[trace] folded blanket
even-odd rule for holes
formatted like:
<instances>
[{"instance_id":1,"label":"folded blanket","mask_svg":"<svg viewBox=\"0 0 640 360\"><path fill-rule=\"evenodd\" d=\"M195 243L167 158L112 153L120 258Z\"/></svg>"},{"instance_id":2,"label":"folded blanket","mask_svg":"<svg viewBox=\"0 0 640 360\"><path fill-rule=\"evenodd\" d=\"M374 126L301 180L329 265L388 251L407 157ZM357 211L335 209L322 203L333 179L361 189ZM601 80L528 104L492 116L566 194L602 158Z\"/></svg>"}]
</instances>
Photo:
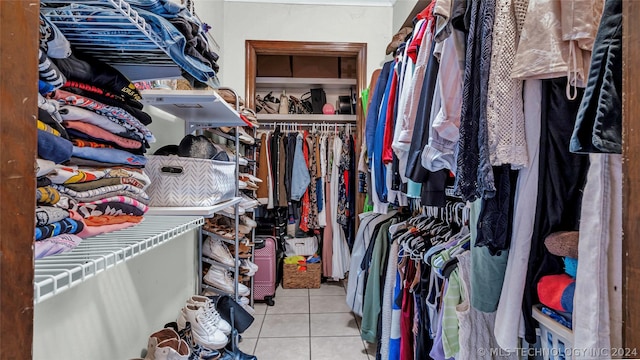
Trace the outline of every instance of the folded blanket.
<instances>
[{"instance_id":1,"label":"folded blanket","mask_svg":"<svg viewBox=\"0 0 640 360\"><path fill-rule=\"evenodd\" d=\"M39 120L37 120L37 127L38 129L59 137L61 136L61 133L57 130L48 125L43 122Z\"/></svg>"},{"instance_id":2,"label":"folded blanket","mask_svg":"<svg viewBox=\"0 0 640 360\"><path fill-rule=\"evenodd\" d=\"M39 74L39 79L44 82L51 86L51 90L46 92L49 92L58 89L63 86L66 81L65 77L54 63L52 63L46 53L39 49L39 62L38 66Z\"/></svg>"},{"instance_id":3,"label":"folded blanket","mask_svg":"<svg viewBox=\"0 0 640 360\"><path fill-rule=\"evenodd\" d=\"M59 200L54 206L61 209L68 210L74 208L78 202L78 201L66 195L61 195Z\"/></svg>"},{"instance_id":4,"label":"folded blanket","mask_svg":"<svg viewBox=\"0 0 640 360\"><path fill-rule=\"evenodd\" d=\"M82 217L86 217L94 215L115 215L124 214L138 216L142 215L148 211L148 206L132 198L121 196L117 196L96 200L98 201L80 203L76 204L72 209Z\"/></svg>"},{"instance_id":5,"label":"folded blanket","mask_svg":"<svg viewBox=\"0 0 640 360\"><path fill-rule=\"evenodd\" d=\"M119 202L106 202L108 203L96 204L89 204L85 203L77 204L73 209L85 218L92 216L100 216L104 215L117 216L123 215L138 216L143 216L148 208L146 205L140 203L140 205L145 206L145 210L135 206Z\"/></svg>"},{"instance_id":6,"label":"folded blanket","mask_svg":"<svg viewBox=\"0 0 640 360\"><path fill-rule=\"evenodd\" d=\"M114 178L103 178L98 180L86 182L65 184L65 187L79 192L84 191L91 190L107 186L125 184L132 185L142 189L144 188L145 184L136 179L132 177L116 177Z\"/></svg>"},{"instance_id":7,"label":"folded blanket","mask_svg":"<svg viewBox=\"0 0 640 360\"><path fill-rule=\"evenodd\" d=\"M53 59L61 72L65 75L67 79L94 85L104 89L108 89L124 98L131 99L138 101L141 100L141 96L133 83L115 68L101 61L94 60L85 55L81 58L73 55L65 59Z\"/></svg>"},{"instance_id":8,"label":"folded blanket","mask_svg":"<svg viewBox=\"0 0 640 360\"><path fill-rule=\"evenodd\" d=\"M136 129L141 132L149 143L156 142L155 138L149 129L137 119L121 108L116 107L103 104L92 99L88 98L62 90L58 90L53 93L53 98L57 100L62 105L73 105L90 110L107 117L128 129L132 130Z\"/></svg>"},{"instance_id":9,"label":"folded blanket","mask_svg":"<svg viewBox=\"0 0 640 360\"><path fill-rule=\"evenodd\" d=\"M72 156L69 162L70 165L93 168L101 169L106 168L111 168L120 166L124 166L126 164L108 162L104 162ZM143 168L143 165L137 165L127 164L128 167L133 168Z\"/></svg>"},{"instance_id":10,"label":"folded blanket","mask_svg":"<svg viewBox=\"0 0 640 360\"><path fill-rule=\"evenodd\" d=\"M147 159L143 156L135 155L125 151L116 149L84 147L79 147L73 146L72 156L75 157L107 163L138 166L143 166L147 163Z\"/></svg>"},{"instance_id":11,"label":"folded blanket","mask_svg":"<svg viewBox=\"0 0 640 360\"><path fill-rule=\"evenodd\" d=\"M62 163L68 161L71 157L73 149L73 146L70 141L42 130L37 130L37 145L38 157L58 163Z\"/></svg>"},{"instance_id":12,"label":"folded blanket","mask_svg":"<svg viewBox=\"0 0 640 360\"><path fill-rule=\"evenodd\" d=\"M97 126L116 135L138 141L143 141L144 137L142 133L136 129L129 129L111 120L107 117L86 109L70 105L61 105L59 111L60 115L64 121L79 121Z\"/></svg>"},{"instance_id":13,"label":"folded blanket","mask_svg":"<svg viewBox=\"0 0 640 360\"><path fill-rule=\"evenodd\" d=\"M109 144L90 141L86 140L78 139L74 139L72 140L71 140L73 145L79 147L103 148L115 148L115 147Z\"/></svg>"},{"instance_id":14,"label":"folded blanket","mask_svg":"<svg viewBox=\"0 0 640 360\"><path fill-rule=\"evenodd\" d=\"M44 109L38 108L38 120L59 132L61 136L66 139L70 139L65 129L61 123L62 120L59 122L49 113Z\"/></svg>"},{"instance_id":15,"label":"folded blanket","mask_svg":"<svg viewBox=\"0 0 640 360\"><path fill-rule=\"evenodd\" d=\"M76 167L59 165L54 165L54 167L47 167L47 177L55 184L64 184L88 182L106 178L133 178L144 184L145 189L150 183L150 178L141 170L127 167L123 167L99 169L80 168ZM42 166L46 166L48 164L43 162ZM40 166L40 161L37 162Z\"/></svg>"},{"instance_id":16,"label":"folded blanket","mask_svg":"<svg viewBox=\"0 0 640 360\"><path fill-rule=\"evenodd\" d=\"M45 176L55 171L57 167L61 166L62 165L58 165L51 161L39 158L37 158L36 161L36 176L39 177Z\"/></svg>"},{"instance_id":17,"label":"folded blanket","mask_svg":"<svg viewBox=\"0 0 640 360\"><path fill-rule=\"evenodd\" d=\"M74 82L67 81L62 88L63 90L85 97L92 99L103 104L116 107L121 108L145 125L151 124L152 120L151 116L142 110L143 106L142 104L136 101L131 101L125 102L119 99L103 95L92 91L95 88L88 88L91 90L87 90L87 86L83 84L76 84L82 87L69 86Z\"/></svg>"},{"instance_id":18,"label":"folded blanket","mask_svg":"<svg viewBox=\"0 0 640 360\"><path fill-rule=\"evenodd\" d=\"M60 201L60 195L59 191L52 186L47 186L45 187L41 187L37 188L36 193L36 199L38 204L53 205Z\"/></svg>"},{"instance_id":19,"label":"folded blanket","mask_svg":"<svg viewBox=\"0 0 640 360\"><path fill-rule=\"evenodd\" d=\"M542 306L540 310L544 314L550 317L557 322L566 327L570 329L572 329L572 322L571 320L566 318L561 314L551 309L544 306Z\"/></svg>"},{"instance_id":20,"label":"folded blanket","mask_svg":"<svg viewBox=\"0 0 640 360\"><path fill-rule=\"evenodd\" d=\"M51 185L52 183L50 179L46 177L42 176L37 178L37 187L43 187Z\"/></svg>"},{"instance_id":21,"label":"folded blanket","mask_svg":"<svg viewBox=\"0 0 640 360\"><path fill-rule=\"evenodd\" d=\"M64 253L72 250L78 246L81 242L82 238L73 234L63 234L35 242L34 249L35 259L41 259L48 256Z\"/></svg>"},{"instance_id":22,"label":"folded blanket","mask_svg":"<svg viewBox=\"0 0 640 360\"><path fill-rule=\"evenodd\" d=\"M70 135L73 135L72 130L85 134L92 138L114 143L123 148L130 149L139 149L143 147L142 142L114 134L95 125L79 121L64 121L63 125L68 131Z\"/></svg>"},{"instance_id":23,"label":"folded blanket","mask_svg":"<svg viewBox=\"0 0 640 360\"><path fill-rule=\"evenodd\" d=\"M43 226L37 226L35 229L35 240L37 241L55 236L62 234L77 234L81 232L84 228L84 224L70 218L67 218L60 221Z\"/></svg>"},{"instance_id":24,"label":"folded blanket","mask_svg":"<svg viewBox=\"0 0 640 360\"><path fill-rule=\"evenodd\" d=\"M134 226L139 223L127 222L125 223L117 224L113 224L98 226L84 226L84 229L79 233L77 235L83 238L99 235L104 233L108 233ZM80 215L73 211L70 211L71 218L75 220L84 224L84 219Z\"/></svg>"},{"instance_id":25,"label":"folded blanket","mask_svg":"<svg viewBox=\"0 0 640 360\"><path fill-rule=\"evenodd\" d=\"M56 207L48 206L38 206L36 209L36 216L35 220L36 222L36 226L44 226L53 223L61 221L69 217L69 212L65 210Z\"/></svg>"},{"instance_id":26,"label":"folded blanket","mask_svg":"<svg viewBox=\"0 0 640 360\"><path fill-rule=\"evenodd\" d=\"M539 281L537 285L538 296L542 304L554 310L571 313L573 310L573 301L575 289L575 280L566 274L560 274L556 275L551 275L543 276Z\"/></svg>"},{"instance_id":27,"label":"folded blanket","mask_svg":"<svg viewBox=\"0 0 640 360\"><path fill-rule=\"evenodd\" d=\"M80 192L78 192L60 185L55 184L51 186L62 194L66 195L75 199L80 202L90 202L113 196L125 196L133 198L143 203L148 204L149 200L149 196L141 189L131 185L125 184L108 186L96 189Z\"/></svg>"},{"instance_id":28,"label":"folded blanket","mask_svg":"<svg viewBox=\"0 0 640 360\"><path fill-rule=\"evenodd\" d=\"M84 219L85 226L98 226L119 224L126 223L138 223L142 221L144 217L140 216L120 215L115 216L107 215L103 215L99 216L91 216Z\"/></svg>"},{"instance_id":29,"label":"folded blanket","mask_svg":"<svg viewBox=\"0 0 640 360\"><path fill-rule=\"evenodd\" d=\"M565 273L575 279L577 274L577 272L578 260L573 258L567 257L563 257L563 260L565 269Z\"/></svg>"}]
</instances>

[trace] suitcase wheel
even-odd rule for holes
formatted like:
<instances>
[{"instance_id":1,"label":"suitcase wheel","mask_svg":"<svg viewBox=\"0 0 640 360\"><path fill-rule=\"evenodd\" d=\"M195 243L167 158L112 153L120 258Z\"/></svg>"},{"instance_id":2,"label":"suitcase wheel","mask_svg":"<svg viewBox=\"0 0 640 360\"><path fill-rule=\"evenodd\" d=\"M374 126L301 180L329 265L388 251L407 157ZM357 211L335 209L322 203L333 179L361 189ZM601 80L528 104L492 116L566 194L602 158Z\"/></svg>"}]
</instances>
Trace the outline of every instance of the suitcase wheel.
<instances>
[{"instance_id":1,"label":"suitcase wheel","mask_svg":"<svg viewBox=\"0 0 640 360\"><path fill-rule=\"evenodd\" d=\"M267 305L270 306L274 306L275 304L275 300L274 302L273 296L266 296L264 299Z\"/></svg>"}]
</instances>

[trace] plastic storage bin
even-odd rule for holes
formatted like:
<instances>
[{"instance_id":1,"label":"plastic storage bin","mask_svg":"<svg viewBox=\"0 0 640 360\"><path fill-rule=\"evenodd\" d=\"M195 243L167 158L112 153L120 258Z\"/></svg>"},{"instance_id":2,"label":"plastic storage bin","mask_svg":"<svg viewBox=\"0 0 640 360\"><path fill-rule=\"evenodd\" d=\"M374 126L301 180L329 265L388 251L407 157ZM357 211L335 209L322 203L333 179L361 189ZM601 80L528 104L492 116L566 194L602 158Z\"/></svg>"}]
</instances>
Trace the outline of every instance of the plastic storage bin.
<instances>
[{"instance_id":1,"label":"plastic storage bin","mask_svg":"<svg viewBox=\"0 0 640 360\"><path fill-rule=\"evenodd\" d=\"M573 334L572 330L567 328L541 312L535 305L532 309L532 316L539 322L540 338L542 349L542 353L544 360L567 360L572 359L573 338Z\"/></svg>"}]
</instances>

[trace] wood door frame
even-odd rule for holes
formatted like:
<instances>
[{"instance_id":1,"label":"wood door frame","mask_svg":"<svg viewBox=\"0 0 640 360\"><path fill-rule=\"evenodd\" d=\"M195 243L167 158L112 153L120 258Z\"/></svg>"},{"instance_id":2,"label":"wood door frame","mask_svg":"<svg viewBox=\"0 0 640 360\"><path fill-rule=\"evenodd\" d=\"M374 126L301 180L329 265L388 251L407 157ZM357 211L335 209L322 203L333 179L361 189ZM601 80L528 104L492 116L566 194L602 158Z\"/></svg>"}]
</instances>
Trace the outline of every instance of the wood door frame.
<instances>
[{"instance_id":1,"label":"wood door frame","mask_svg":"<svg viewBox=\"0 0 640 360\"><path fill-rule=\"evenodd\" d=\"M245 45L245 97L248 107L253 109L255 104L255 81L257 74L257 55L296 55L319 56L356 57L356 70L357 90L359 95L367 86L367 67L366 63L367 47L367 43L327 42L281 41L246 40Z\"/></svg>"},{"instance_id":2,"label":"wood door frame","mask_svg":"<svg viewBox=\"0 0 640 360\"><path fill-rule=\"evenodd\" d=\"M34 296L34 256L33 249L35 218L35 167L37 135L36 128L38 80L39 0L31 1L0 1L0 188L0 359L32 359Z\"/></svg>"},{"instance_id":3,"label":"wood door frame","mask_svg":"<svg viewBox=\"0 0 640 360\"><path fill-rule=\"evenodd\" d=\"M640 15L640 2L633 0L623 1L623 41L622 45L623 73L622 95L623 133L623 218L622 291L623 347L627 349L635 349L640 354L640 206L640 118L637 114L640 110L640 70L638 66L640 62L640 29L635 26L635 21Z\"/></svg>"},{"instance_id":4,"label":"wood door frame","mask_svg":"<svg viewBox=\"0 0 640 360\"><path fill-rule=\"evenodd\" d=\"M356 160L359 157L365 118L362 109L360 95L367 86L367 43L337 42L314 42L292 41L245 40L245 101L249 108L255 109L255 81L257 74L257 55L294 55L323 56L356 57L356 86L358 97L356 125L357 130L356 143ZM356 191L356 226L359 226L359 214L364 206L364 195Z\"/></svg>"}]
</instances>

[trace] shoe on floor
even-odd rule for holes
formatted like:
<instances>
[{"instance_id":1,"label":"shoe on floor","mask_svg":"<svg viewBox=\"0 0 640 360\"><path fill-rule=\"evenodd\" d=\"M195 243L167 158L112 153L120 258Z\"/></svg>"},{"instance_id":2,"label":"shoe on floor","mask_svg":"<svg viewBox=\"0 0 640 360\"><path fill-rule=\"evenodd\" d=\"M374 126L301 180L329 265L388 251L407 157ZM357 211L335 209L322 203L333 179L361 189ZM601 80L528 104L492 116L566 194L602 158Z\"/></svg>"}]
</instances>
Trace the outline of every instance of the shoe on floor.
<instances>
[{"instance_id":1,"label":"shoe on floor","mask_svg":"<svg viewBox=\"0 0 640 360\"><path fill-rule=\"evenodd\" d=\"M222 318L215 307L214 303L210 299L205 296L193 295L187 300L186 304L193 305L197 307L203 307L207 316L208 320L212 322L216 327L226 335L230 334L232 329L230 324ZM186 326L186 322L187 322L185 309L183 308L180 313L178 317L177 322L178 329L183 330Z\"/></svg>"},{"instance_id":2,"label":"shoe on floor","mask_svg":"<svg viewBox=\"0 0 640 360\"><path fill-rule=\"evenodd\" d=\"M152 334L148 339L147 352L145 360L154 360L156 359L155 355L157 346L164 341L172 339L176 340L180 340L179 334L172 329L168 328L163 329L158 331Z\"/></svg>"},{"instance_id":3,"label":"shoe on floor","mask_svg":"<svg viewBox=\"0 0 640 360\"><path fill-rule=\"evenodd\" d=\"M191 350L187 343L183 340L177 339L168 339L158 344L155 350L155 360L188 360L191 354Z\"/></svg>"},{"instance_id":4,"label":"shoe on floor","mask_svg":"<svg viewBox=\"0 0 640 360\"><path fill-rule=\"evenodd\" d=\"M216 261L227 266L233 267L235 264L234 258L231 254L228 247L223 244L221 240L208 237L203 244L202 251L203 255Z\"/></svg>"},{"instance_id":5,"label":"shoe on floor","mask_svg":"<svg viewBox=\"0 0 640 360\"><path fill-rule=\"evenodd\" d=\"M234 288L234 281L231 273L224 269L212 265L208 271L203 278L203 281L207 284L223 291L229 294L233 294L235 289ZM238 282L238 294L241 296L249 296L250 292L249 288L242 284Z\"/></svg>"},{"instance_id":6,"label":"shoe on floor","mask_svg":"<svg viewBox=\"0 0 640 360\"><path fill-rule=\"evenodd\" d=\"M213 324L212 324L207 315L204 308L189 304L184 307L186 320L191 324L191 332L195 343L203 346L209 349L221 349L228 343L228 339L226 335Z\"/></svg>"},{"instance_id":7,"label":"shoe on floor","mask_svg":"<svg viewBox=\"0 0 640 360\"><path fill-rule=\"evenodd\" d=\"M221 357L221 353L217 350L209 349L198 344L194 342L190 323L186 321L186 325L183 329L178 331L178 326L177 322L173 322L165 324L165 328L169 328L173 329L179 333L180 339L184 340L190 348L191 352L190 358L194 360L215 360Z\"/></svg>"}]
</instances>

